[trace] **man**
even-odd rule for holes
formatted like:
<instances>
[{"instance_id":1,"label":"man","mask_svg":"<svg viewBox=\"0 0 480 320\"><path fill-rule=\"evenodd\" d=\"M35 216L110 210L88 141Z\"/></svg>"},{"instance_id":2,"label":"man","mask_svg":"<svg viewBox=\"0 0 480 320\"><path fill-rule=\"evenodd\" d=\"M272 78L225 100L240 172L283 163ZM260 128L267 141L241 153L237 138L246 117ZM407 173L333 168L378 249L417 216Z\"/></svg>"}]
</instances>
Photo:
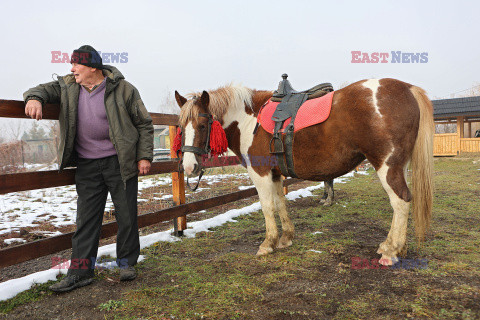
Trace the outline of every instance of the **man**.
<instances>
[{"instance_id":1,"label":"man","mask_svg":"<svg viewBox=\"0 0 480 320\"><path fill-rule=\"evenodd\" d=\"M59 121L60 125L59 161L61 170L67 167L76 166L75 182L78 195L77 206L77 229L72 239L72 262L66 277L61 281L51 286L50 289L57 292L66 292L92 283L104 210L108 192L110 192L115 208L115 216L118 224L117 243L117 262L120 268L120 280L133 280L136 276L134 266L137 262L140 250L137 217L138 174L148 174L153 156L153 129L152 120L141 99L138 90L124 79L123 75L113 66L103 65L99 54L92 46L84 45L72 53L72 74L60 77L55 81L37 86L24 93L26 115L38 120L42 119L42 106L48 103L60 103Z\"/></svg>"}]
</instances>

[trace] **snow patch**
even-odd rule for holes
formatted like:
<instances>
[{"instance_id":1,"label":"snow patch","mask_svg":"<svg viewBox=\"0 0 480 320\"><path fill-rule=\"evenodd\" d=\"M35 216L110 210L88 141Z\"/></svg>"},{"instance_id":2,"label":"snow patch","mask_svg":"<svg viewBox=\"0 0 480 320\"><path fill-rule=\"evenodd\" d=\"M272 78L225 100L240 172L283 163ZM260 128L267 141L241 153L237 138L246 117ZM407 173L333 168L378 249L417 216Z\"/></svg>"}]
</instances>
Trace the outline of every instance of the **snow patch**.
<instances>
[{"instance_id":1,"label":"snow patch","mask_svg":"<svg viewBox=\"0 0 480 320\"><path fill-rule=\"evenodd\" d=\"M26 240L22 238L9 238L11 239L6 239L5 238L4 243L9 245L10 244L18 242L18 243L22 243L26 242Z\"/></svg>"}]
</instances>

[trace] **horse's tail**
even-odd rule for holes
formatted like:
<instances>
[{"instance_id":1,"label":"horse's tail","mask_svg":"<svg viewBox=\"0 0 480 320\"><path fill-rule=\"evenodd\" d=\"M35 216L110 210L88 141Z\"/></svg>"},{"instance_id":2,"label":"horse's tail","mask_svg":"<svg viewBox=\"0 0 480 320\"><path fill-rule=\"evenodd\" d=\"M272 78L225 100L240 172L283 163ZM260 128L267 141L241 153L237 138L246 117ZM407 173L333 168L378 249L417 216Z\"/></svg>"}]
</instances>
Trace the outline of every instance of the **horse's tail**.
<instances>
[{"instance_id":1,"label":"horse's tail","mask_svg":"<svg viewBox=\"0 0 480 320\"><path fill-rule=\"evenodd\" d=\"M412 170L413 213L416 237L419 242L424 240L425 233L429 226L432 212L433 202L433 143L434 131L433 106L423 89L413 86L411 90L418 104L420 113L419 127L411 161Z\"/></svg>"}]
</instances>

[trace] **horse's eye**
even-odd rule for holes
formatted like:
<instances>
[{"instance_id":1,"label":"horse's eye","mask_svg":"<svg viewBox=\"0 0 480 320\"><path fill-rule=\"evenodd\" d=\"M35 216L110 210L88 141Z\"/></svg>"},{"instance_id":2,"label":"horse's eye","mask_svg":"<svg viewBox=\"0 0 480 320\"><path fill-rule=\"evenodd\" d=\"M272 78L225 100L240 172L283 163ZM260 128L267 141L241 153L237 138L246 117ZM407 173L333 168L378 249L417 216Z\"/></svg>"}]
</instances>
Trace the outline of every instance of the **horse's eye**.
<instances>
[{"instance_id":1,"label":"horse's eye","mask_svg":"<svg viewBox=\"0 0 480 320\"><path fill-rule=\"evenodd\" d=\"M205 131L206 127L205 125L199 125L198 129L201 131Z\"/></svg>"}]
</instances>

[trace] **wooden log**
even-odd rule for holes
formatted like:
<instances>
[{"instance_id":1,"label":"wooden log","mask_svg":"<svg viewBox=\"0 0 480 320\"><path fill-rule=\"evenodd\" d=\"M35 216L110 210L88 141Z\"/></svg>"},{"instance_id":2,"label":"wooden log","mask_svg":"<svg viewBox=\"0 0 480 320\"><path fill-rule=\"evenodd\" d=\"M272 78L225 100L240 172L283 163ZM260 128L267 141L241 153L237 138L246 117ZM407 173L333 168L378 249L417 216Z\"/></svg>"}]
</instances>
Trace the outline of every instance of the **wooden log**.
<instances>
[{"instance_id":1,"label":"wooden log","mask_svg":"<svg viewBox=\"0 0 480 320\"><path fill-rule=\"evenodd\" d=\"M11 100L4 100L0 99L0 117L17 118L30 118L25 115L25 105L23 101ZM46 104L42 109L42 119L51 120L58 120L60 107L59 104Z\"/></svg>"},{"instance_id":2,"label":"wooden log","mask_svg":"<svg viewBox=\"0 0 480 320\"><path fill-rule=\"evenodd\" d=\"M0 117L17 118L23 119L28 118L25 114L25 104L23 101L13 100L6 100L0 99ZM170 114L150 113L154 125L178 125L178 115ZM46 104L42 109L42 119L51 120L58 120L59 116L60 106L59 104Z\"/></svg>"},{"instance_id":3,"label":"wooden log","mask_svg":"<svg viewBox=\"0 0 480 320\"><path fill-rule=\"evenodd\" d=\"M67 169L62 172L54 171L44 171L12 174L0 175L0 194L37 189L70 185L75 183L75 169Z\"/></svg>"},{"instance_id":4,"label":"wooden log","mask_svg":"<svg viewBox=\"0 0 480 320\"><path fill-rule=\"evenodd\" d=\"M150 113L154 125L162 125L175 126L179 123L179 119L178 115L170 114Z\"/></svg>"},{"instance_id":5,"label":"wooden log","mask_svg":"<svg viewBox=\"0 0 480 320\"><path fill-rule=\"evenodd\" d=\"M184 176L183 172L172 172L172 189L173 201L177 206L186 203L185 189L185 185ZM174 234L177 236L182 236L184 231L187 227L187 220L186 215L173 219L174 229ZM177 132L177 126L169 126L169 132L170 146L174 146L174 142ZM178 158L176 152L171 147L171 158Z\"/></svg>"},{"instance_id":6,"label":"wooden log","mask_svg":"<svg viewBox=\"0 0 480 320\"><path fill-rule=\"evenodd\" d=\"M62 186L74 184L75 169L66 169L60 172L57 170L32 172L11 174L0 175L0 194L6 194L4 193L23 191L45 188ZM151 169L148 175L163 174L174 172L178 172L178 160L168 160L152 163ZM208 167L215 167L235 165L240 163L237 157L232 156L213 162L207 162L205 166Z\"/></svg>"}]
</instances>

